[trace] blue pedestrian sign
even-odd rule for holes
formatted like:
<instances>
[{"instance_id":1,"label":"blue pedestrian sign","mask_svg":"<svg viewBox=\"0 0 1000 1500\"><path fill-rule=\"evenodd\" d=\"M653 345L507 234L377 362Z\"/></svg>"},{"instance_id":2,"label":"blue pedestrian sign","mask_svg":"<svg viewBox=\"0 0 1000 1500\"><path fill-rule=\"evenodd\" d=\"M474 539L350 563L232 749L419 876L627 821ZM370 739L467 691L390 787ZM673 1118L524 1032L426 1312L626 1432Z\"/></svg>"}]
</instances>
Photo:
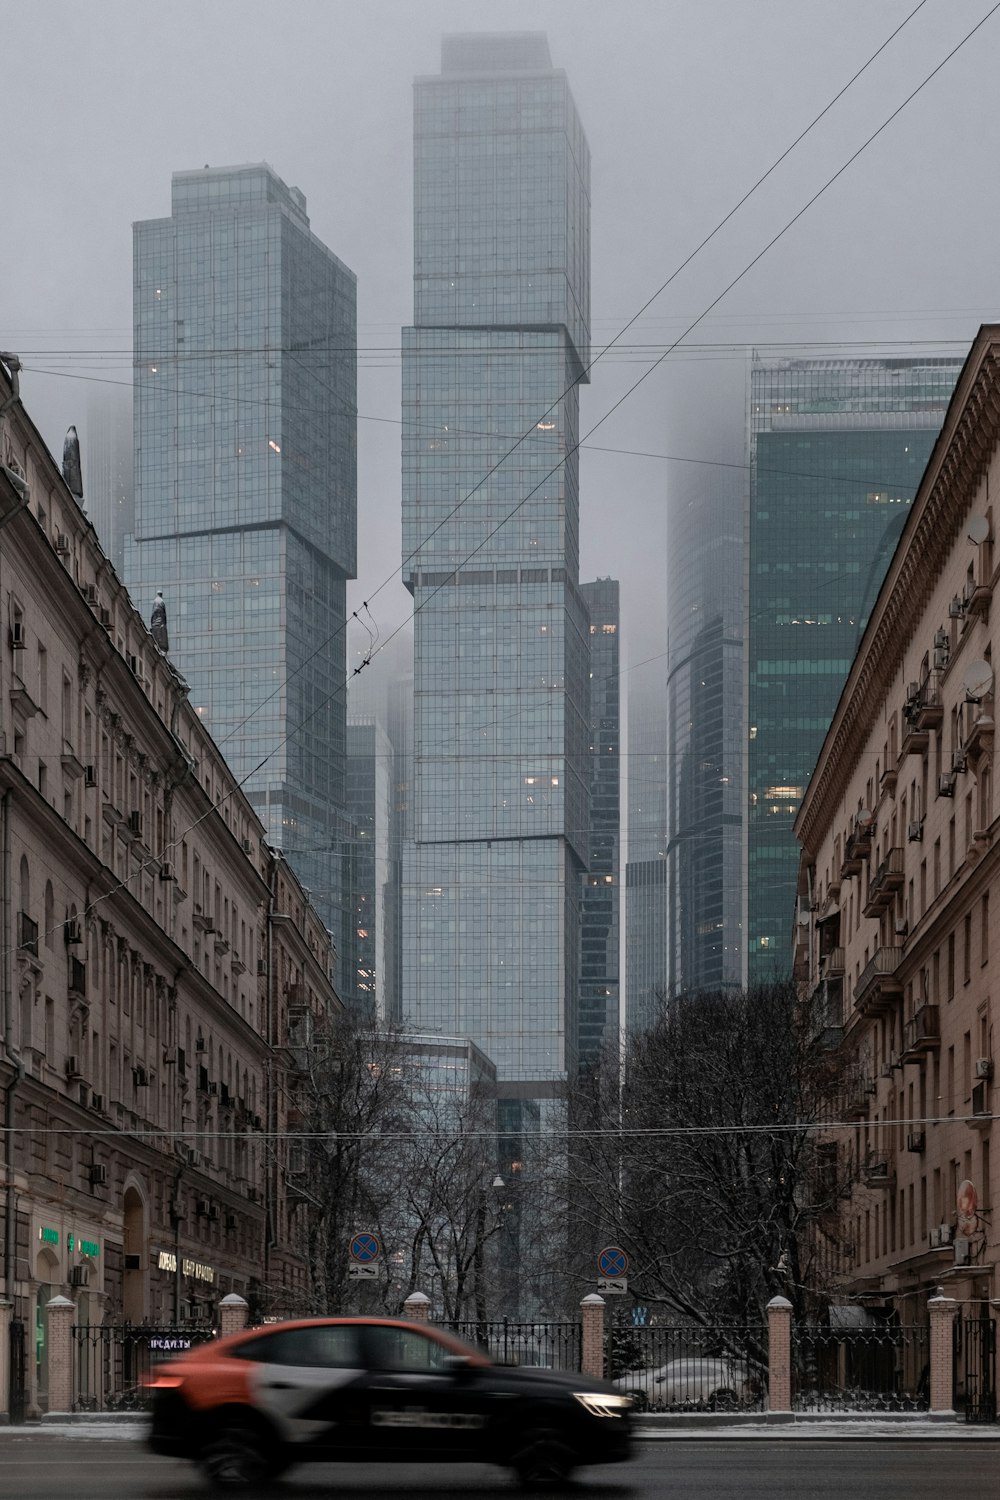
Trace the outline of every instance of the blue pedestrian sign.
<instances>
[{"instance_id":1,"label":"blue pedestrian sign","mask_svg":"<svg viewBox=\"0 0 1000 1500\"><path fill-rule=\"evenodd\" d=\"M598 1255L598 1267L600 1275L607 1278L622 1278L627 1274L629 1259L625 1251L615 1245L603 1249Z\"/></svg>"},{"instance_id":2,"label":"blue pedestrian sign","mask_svg":"<svg viewBox=\"0 0 1000 1500\"><path fill-rule=\"evenodd\" d=\"M378 1236L369 1232L362 1232L355 1235L350 1242L349 1253L352 1259L359 1264L368 1265L378 1260L381 1256L382 1248Z\"/></svg>"}]
</instances>

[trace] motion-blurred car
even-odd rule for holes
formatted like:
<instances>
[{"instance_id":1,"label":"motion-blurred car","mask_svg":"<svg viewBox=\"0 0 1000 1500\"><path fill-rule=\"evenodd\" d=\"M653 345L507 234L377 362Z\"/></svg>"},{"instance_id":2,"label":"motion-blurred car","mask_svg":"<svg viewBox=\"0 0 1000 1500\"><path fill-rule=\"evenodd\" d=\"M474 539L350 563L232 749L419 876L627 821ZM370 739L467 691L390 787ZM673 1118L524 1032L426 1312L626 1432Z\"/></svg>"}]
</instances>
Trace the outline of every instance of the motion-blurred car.
<instances>
[{"instance_id":1,"label":"motion-blurred car","mask_svg":"<svg viewBox=\"0 0 1000 1500\"><path fill-rule=\"evenodd\" d=\"M760 1385L744 1362L734 1359L688 1356L672 1360L658 1367L630 1371L612 1382L617 1389L632 1396L637 1410L702 1411L736 1411L757 1406Z\"/></svg>"},{"instance_id":2,"label":"motion-blurred car","mask_svg":"<svg viewBox=\"0 0 1000 1500\"><path fill-rule=\"evenodd\" d=\"M513 1469L526 1489L556 1489L578 1466L624 1460L630 1453L632 1400L608 1383L573 1373L499 1366L454 1336L436 1328L383 1319L310 1319L253 1329L202 1346L156 1368L149 1379L153 1399L150 1444L154 1451L198 1461L217 1489L249 1489L304 1461L490 1462Z\"/></svg>"}]
</instances>

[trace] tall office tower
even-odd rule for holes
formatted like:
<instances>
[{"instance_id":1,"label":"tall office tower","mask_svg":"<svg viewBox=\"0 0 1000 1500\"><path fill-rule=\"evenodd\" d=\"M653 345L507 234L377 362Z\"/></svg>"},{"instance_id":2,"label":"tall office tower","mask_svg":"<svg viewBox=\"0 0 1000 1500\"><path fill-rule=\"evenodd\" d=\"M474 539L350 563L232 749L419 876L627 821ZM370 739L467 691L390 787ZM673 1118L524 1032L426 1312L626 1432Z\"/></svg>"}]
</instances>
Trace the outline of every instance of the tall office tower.
<instances>
[{"instance_id":1,"label":"tall office tower","mask_svg":"<svg viewBox=\"0 0 1000 1500\"><path fill-rule=\"evenodd\" d=\"M606 1040L616 1042L619 1010L620 767L619 583L604 577L580 587L590 615L590 727L591 775L590 860L582 890L579 1022L579 1060L582 1065L597 1061Z\"/></svg>"},{"instance_id":2,"label":"tall office tower","mask_svg":"<svg viewBox=\"0 0 1000 1500\"><path fill-rule=\"evenodd\" d=\"M467 1035L497 1063L502 1083L516 1080L525 1099L551 1097L577 1062L579 879L587 864L589 773L587 614L578 586L578 383L586 378L589 314L589 153L565 74L552 67L545 37L534 35L446 37L440 74L418 79L415 88L415 236L414 325L403 332L403 576L415 599L414 806L404 861L404 1016L422 1031Z\"/></svg>"},{"instance_id":3,"label":"tall office tower","mask_svg":"<svg viewBox=\"0 0 1000 1500\"><path fill-rule=\"evenodd\" d=\"M747 974L752 983L789 973L797 866L793 821L860 639L938 432L962 365L958 358L862 358L770 360L754 356L750 370L748 434L750 473L747 525L747 615L748 697L746 891Z\"/></svg>"},{"instance_id":4,"label":"tall office tower","mask_svg":"<svg viewBox=\"0 0 1000 1500\"><path fill-rule=\"evenodd\" d=\"M398 893L393 877L394 820L393 789L395 777L391 743L377 719L357 720L350 718L347 727L347 786L348 812L353 828L348 865L348 884L352 915L349 950L344 965L350 976L350 986L341 997L359 1013L367 1013L384 1020L398 1017L398 997L395 992L394 934Z\"/></svg>"},{"instance_id":5,"label":"tall office tower","mask_svg":"<svg viewBox=\"0 0 1000 1500\"><path fill-rule=\"evenodd\" d=\"M286 850L342 953L350 916L342 893L346 738L346 580L354 574L356 546L356 277L310 231L304 196L262 165L176 173L172 180L172 216L134 226L134 400L136 459L136 530L127 547L126 577L132 596L145 614L161 588L167 604L171 658L191 685L191 699L245 787L274 847Z\"/></svg>"},{"instance_id":6,"label":"tall office tower","mask_svg":"<svg viewBox=\"0 0 1000 1500\"><path fill-rule=\"evenodd\" d=\"M88 390L84 420L80 432L85 509L96 530L102 547L119 576L123 575L126 536L133 530L134 506L132 398L130 389L102 386Z\"/></svg>"},{"instance_id":7,"label":"tall office tower","mask_svg":"<svg viewBox=\"0 0 1000 1500\"><path fill-rule=\"evenodd\" d=\"M349 674L348 707L350 721L376 723L387 739L391 777L387 860L381 875L387 885L385 897L388 926L383 950L385 1012L392 1020L400 1020L402 984L402 845L407 834L412 796L413 680L413 638L406 632L393 636L359 675ZM365 658L361 650L349 665L356 668ZM352 903L358 895L352 891Z\"/></svg>"},{"instance_id":8,"label":"tall office tower","mask_svg":"<svg viewBox=\"0 0 1000 1500\"><path fill-rule=\"evenodd\" d=\"M627 784L627 850L625 904L625 1024L631 1035L649 1026L662 999L669 993L667 874L667 811L669 791L665 692L659 674L654 677L646 668L643 681L634 674L630 677L627 703L628 725Z\"/></svg>"},{"instance_id":9,"label":"tall office tower","mask_svg":"<svg viewBox=\"0 0 1000 1500\"><path fill-rule=\"evenodd\" d=\"M668 510L667 547L668 652L667 657L667 771L669 786L667 822L668 995L738 986L741 976L741 905L743 697L742 583L743 473L719 466L700 468L696 479L671 493Z\"/></svg>"}]
</instances>

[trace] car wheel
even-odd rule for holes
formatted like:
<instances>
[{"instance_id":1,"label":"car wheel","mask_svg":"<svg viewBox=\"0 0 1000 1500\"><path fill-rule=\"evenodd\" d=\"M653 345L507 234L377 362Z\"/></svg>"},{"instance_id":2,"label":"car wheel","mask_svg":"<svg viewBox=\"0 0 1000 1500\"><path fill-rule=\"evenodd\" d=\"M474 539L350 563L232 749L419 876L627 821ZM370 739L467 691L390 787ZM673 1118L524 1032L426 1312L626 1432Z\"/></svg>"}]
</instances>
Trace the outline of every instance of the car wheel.
<instances>
[{"instance_id":1,"label":"car wheel","mask_svg":"<svg viewBox=\"0 0 1000 1500\"><path fill-rule=\"evenodd\" d=\"M523 1488L530 1491L554 1490L566 1483L575 1468L573 1452L561 1439L556 1431L538 1429L524 1435L523 1444L513 1458L513 1466Z\"/></svg>"},{"instance_id":2,"label":"car wheel","mask_svg":"<svg viewBox=\"0 0 1000 1500\"><path fill-rule=\"evenodd\" d=\"M711 1411L720 1412L735 1412L739 1407L739 1400L735 1391L728 1389L721 1389L712 1393L709 1399L709 1407Z\"/></svg>"},{"instance_id":3,"label":"car wheel","mask_svg":"<svg viewBox=\"0 0 1000 1500\"><path fill-rule=\"evenodd\" d=\"M201 1463L210 1482L216 1490L227 1492L246 1491L276 1476L286 1466L273 1456L264 1437L248 1425L234 1422L223 1427L209 1438L202 1448Z\"/></svg>"}]
</instances>

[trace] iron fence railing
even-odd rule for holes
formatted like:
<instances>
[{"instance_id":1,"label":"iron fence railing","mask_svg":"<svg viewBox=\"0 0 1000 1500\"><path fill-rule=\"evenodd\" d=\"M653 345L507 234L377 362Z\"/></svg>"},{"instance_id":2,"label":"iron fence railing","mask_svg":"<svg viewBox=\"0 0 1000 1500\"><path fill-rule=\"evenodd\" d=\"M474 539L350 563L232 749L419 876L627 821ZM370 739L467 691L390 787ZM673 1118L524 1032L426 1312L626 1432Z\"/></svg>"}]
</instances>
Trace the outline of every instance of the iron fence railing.
<instances>
[{"instance_id":1,"label":"iron fence railing","mask_svg":"<svg viewBox=\"0 0 1000 1500\"><path fill-rule=\"evenodd\" d=\"M437 1324L483 1350L499 1364L543 1367L565 1371L580 1371L582 1350L581 1328L579 1322L517 1322L504 1319L497 1321L468 1320L464 1321L444 1321Z\"/></svg>"},{"instance_id":2,"label":"iron fence railing","mask_svg":"<svg viewBox=\"0 0 1000 1500\"><path fill-rule=\"evenodd\" d=\"M845 1326L794 1324L792 1332L792 1359L793 1409L797 1411L917 1411L929 1408L929 1330L925 1325L905 1326L888 1323Z\"/></svg>"},{"instance_id":3,"label":"iron fence railing","mask_svg":"<svg viewBox=\"0 0 1000 1500\"><path fill-rule=\"evenodd\" d=\"M215 1330L209 1327L158 1327L143 1325L110 1325L77 1325L72 1329L75 1367L76 1409L83 1411L143 1410L147 1404L145 1382L154 1366L215 1337Z\"/></svg>"},{"instance_id":4,"label":"iron fence railing","mask_svg":"<svg viewBox=\"0 0 1000 1500\"><path fill-rule=\"evenodd\" d=\"M615 1322L607 1333L607 1369L617 1385L632 1395L638 1410L677 1412L696 1411L763 1411L767 1392L767 1332L762 1326L704 1328L654 1324L640 1327Z\"/></svg>"}]
</instances>

